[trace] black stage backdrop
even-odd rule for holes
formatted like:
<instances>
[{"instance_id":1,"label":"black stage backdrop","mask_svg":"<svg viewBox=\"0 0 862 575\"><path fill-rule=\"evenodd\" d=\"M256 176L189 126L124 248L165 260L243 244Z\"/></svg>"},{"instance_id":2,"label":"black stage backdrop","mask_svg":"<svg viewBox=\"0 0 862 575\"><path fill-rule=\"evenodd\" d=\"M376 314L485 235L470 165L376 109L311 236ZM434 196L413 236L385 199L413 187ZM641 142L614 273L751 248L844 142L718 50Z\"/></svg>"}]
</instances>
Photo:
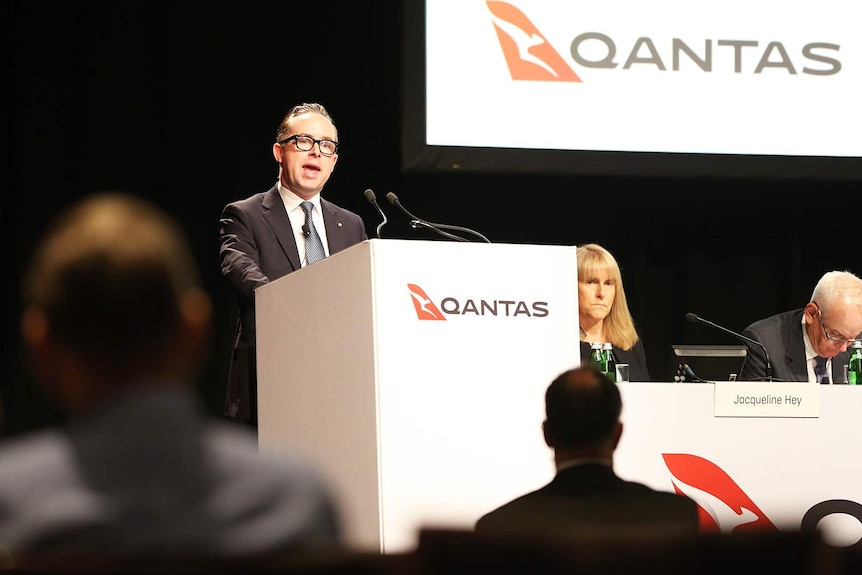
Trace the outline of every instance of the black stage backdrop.
<instances>
[{"instance_id":1,"label":"black stage backdrop","mask_svg":"<svg viewBox=\"0 0 862 575\"><path fill-rule=\"evenodd\" d=\"M20 276L34 243L54 214L89 191L117 189L145 195L177 216L187 229L217 311L213 345L199 388L213 414L221 411L235 308L218 271L218 220L223 204L271 187L278 172L270 150L277 124L290 105L303 101L321 101L335 117L342 145L339 162L324 196L364 216L371 237L380 219L362 193L372 187L391 218L382 235L389 238L440 239L409 228L404 217L382 198L393 190L409 210L427 220L470 227L495 242L569 245L595 241L611 249L621 264L626 292L656 378L667 378L672 343L739 343L719 331L684 321L689 311L738 331L755 319L804 304L820 274L833 268L862 272L855 241L860 181L827 181L594 177L472 174L405 174L400 169L401 109L401 16L393 2L308 3L270 2L51 1L7 0L0 9L2 51L2 194L0 200L4 317L3 432L8 435L43 426L60 418L49 399L32 387L18 336ZM512 110L512 125L529 120L529 110Z\"/></svg>"}]
</instances>

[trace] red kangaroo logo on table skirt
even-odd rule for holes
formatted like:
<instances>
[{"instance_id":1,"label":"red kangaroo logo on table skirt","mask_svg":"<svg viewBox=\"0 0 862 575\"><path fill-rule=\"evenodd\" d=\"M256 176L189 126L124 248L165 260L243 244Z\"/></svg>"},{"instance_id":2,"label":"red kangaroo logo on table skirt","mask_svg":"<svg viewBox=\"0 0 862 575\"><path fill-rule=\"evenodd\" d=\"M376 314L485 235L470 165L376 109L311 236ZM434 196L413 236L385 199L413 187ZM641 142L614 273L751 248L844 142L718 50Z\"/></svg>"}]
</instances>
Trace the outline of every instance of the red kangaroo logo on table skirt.
<instances>
[{"instance_id":1,"label":"red kangaroo logo on table skirt","mask_svg":"<svg viewBox=\"0 0 862 575\"><path fill-rule=\"evenodd\" d=\"M728 533L748 531L778 531L777 527L756 504L725 471L710 461L698 456L687 454L663 454L663 459L672 476L672 482L676 492L686 496L695 501L699 507L699 523L702 532L723 532Z\"/></svg>"}]
</instances>

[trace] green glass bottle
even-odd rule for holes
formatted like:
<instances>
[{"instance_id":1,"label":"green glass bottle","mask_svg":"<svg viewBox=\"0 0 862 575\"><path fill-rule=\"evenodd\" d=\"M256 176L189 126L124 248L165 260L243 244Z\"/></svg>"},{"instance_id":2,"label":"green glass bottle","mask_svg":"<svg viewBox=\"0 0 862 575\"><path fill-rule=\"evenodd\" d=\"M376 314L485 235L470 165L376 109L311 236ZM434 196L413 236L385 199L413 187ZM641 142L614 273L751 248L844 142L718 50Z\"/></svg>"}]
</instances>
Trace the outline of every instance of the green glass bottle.
<instances>
[{"instance_id":1,"label":"green glass bottle","mask_svg":"<svg viewBox=\"0 0 862 575\"><path fill-rule=\"evenodd\" d=\"M602 351L603 359L605 367L604 371L612 381L616 382L616 361L613 352L613 346L610 342L603 343Z\"/></svg>"},{"instance_id":2,"label":"green glass bottle","mask_svg":"<svg viewBox=\"0 0 862 575\"><path fill-rule=\"evenodd\" d=\"M848 368L848 384L853 385L859 384L862 385L862 341L854 341L852 344Z\"/></svg>"},{"instance_id":3,"label":"green glass bottle","mask_svg":"<svg viewBox=\"0 0 862 575\"><path fill-rule=\"evenodd\" d=\"M599 342L595 342L591 344L590 362L594 367L600 371L605 372L605 365L603 359L602 348L602 344Z\"/></svg>"}]
</instances>

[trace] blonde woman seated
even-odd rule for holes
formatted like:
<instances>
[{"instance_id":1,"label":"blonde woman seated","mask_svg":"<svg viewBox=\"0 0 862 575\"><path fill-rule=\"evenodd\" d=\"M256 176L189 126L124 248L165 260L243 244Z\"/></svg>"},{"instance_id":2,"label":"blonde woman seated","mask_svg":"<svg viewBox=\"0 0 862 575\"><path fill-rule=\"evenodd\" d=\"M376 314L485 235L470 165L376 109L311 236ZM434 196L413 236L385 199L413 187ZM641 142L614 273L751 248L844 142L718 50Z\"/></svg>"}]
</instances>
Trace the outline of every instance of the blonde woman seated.
<instances>
[{"instance_id":1,"label":"blonde woman seated","mask_svg":"<svg viewBox=\"0 0 862 575\"><path fill-rule=\"evenodd\" d=\"M579 321L580 325L581 357L584 362L589 361L590 344L594 342L610 342L613 346L613 352L618 364L622 363L630 366L629 381L650 381L644 348L636 330L627 302L618 263L610 252L598 244L585 244L577 247Z\"/></svg>"}]
</instances>

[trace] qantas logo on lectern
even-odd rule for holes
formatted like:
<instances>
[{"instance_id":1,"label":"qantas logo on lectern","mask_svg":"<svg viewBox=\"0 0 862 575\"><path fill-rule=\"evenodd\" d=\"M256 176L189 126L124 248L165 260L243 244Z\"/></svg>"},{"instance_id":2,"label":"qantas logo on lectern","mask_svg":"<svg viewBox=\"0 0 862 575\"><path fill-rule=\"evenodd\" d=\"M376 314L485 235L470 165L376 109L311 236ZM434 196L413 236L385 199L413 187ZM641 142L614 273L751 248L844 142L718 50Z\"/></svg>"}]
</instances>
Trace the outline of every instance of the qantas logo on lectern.
<instances>
[{"instance_id":1,"label":"qantas logo on lectern","mask_svg":"<svg viewBox=\"0 0 862 575\"><path fill-rule=\"evenodd\" d=\"M492 14L492 20L513 81L514 80L582 82L579 77L551 45L544 36L521 10L511 4L502 1L489 0L485 1Z\"/></svg>"},{"instance_id":2,"label":"qantas logo on lectern","mask_svg":"<svg viewBox=\"0 0 862 575\"><path fill-rule=\"evenodd\" d=\"M407 284L414 306L417 316L421 320L447 320L434 303L426 294L422 288L414 284Z\"/></svg>"},{"instance_id":3,"label":"qantas logo on lectern","mask_svg":"<svg viewBox=\"0 0 862 575\"><path fill-rule=\"evenodd\" d=\"M465 316L495 318L544 318L549 316L549 304L545 301L525 301L513 299L458 298L451 296L441 298L439 308L420 286L408 282L407 286L418 318L422 320L447 320L444 314Z\"/></svg>"},{"instance_id":4,"label":"qantas logo on lectern","mask_svg":"<svg viewBox=\"0 0 862 575\"><path fill-rule=\"evenodd\" d=\"M676 492L686 496L695 501L699 507L699 522L701 532L719 532L730 533L748 531L778 531L777 527L756 504L724 470L705 458L688 454L663 454L663 459L673 478L672 482Z\"/></svg>"}]
</instances>

